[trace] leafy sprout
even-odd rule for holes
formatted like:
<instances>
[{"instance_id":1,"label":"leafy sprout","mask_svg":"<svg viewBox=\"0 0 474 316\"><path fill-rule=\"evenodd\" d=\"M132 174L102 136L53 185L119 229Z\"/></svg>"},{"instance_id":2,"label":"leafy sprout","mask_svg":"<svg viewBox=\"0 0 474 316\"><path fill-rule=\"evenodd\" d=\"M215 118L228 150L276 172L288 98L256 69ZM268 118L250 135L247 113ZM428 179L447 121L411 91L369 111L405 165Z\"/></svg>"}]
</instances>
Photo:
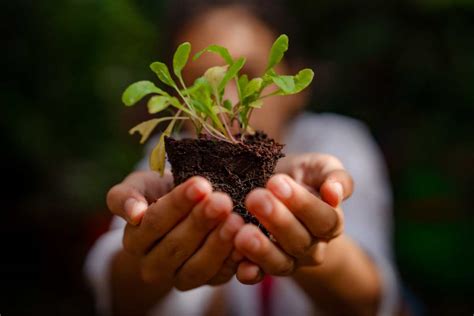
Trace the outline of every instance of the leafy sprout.
<instances>
[{"instance_id":1,"label":"leafy sprout","mask_svg":"<svg viewBox=\"0 0 474 316\"><path fill-rule=\"evenodd\" d=\"M230 126L237 122L242 136L253 131L249 124L250 118L254 109L262 107L264 98L277 95L292 95L300 92L312 82L315 73L310 69L303 69L295 75L281 75L276 73L275 68L281 61L288 48L288 35L281 35L274 42L270 51L268 63L265 71L261 77L250 78L245 74L239 74L246 61L243 57L234 59L226 48L218 45L212 45L195 54L193 61L205 53L214 53L221 56L226 65L211 67L188 88L182 76L182 71L188 62L191 50L191 44L186 42L179 45L173 57L173 73L177 81L173 78L166 64L159 62L153 62L150 67L164 85L168 86L174 90L172 94L161 89L150 81L138 81L127 87L122 96L123 103L127 106L132 106L144 98L151 95L147 103L149 114L158 114L170 108L175 110L175 115L156 118L140 123L129 131L132 134L138 131L141 135L141 143L145 142L160 122L169 122L167 127L161 135L159 140L150 157L150 168L163 174L164 170L165 158L164 138L171 135L175 128L177 120L190 120L194 126L198 135L204 133L215 139L236 143L241 142L242 138L238 139L232 132ZM227 85L232 79L236 83L239 99L235 104L223 97ZM274 87L272 91L267 93L267 87Z\"/></svg>"}]
</instances>

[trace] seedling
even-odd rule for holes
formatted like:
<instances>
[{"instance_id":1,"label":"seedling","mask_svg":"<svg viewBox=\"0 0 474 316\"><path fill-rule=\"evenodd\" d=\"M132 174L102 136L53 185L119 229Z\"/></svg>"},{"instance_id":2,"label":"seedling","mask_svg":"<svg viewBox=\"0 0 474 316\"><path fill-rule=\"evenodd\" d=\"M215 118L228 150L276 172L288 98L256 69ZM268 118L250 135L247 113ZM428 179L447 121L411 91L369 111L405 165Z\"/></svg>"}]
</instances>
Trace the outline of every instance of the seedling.
<instances>
[{"instance_id":1,"label":"seedling","mask_svg":"<svg viewBox=\"0 0 474 316\"><path fill-rule=\"evenodd\" d=\"M186 42L179 45L173 57L173 67L174 79L165 63L159 62L153 62L150 66L151 70L157 74L159 80L173 92L168 92L160 88L150 81L139 81L132 84L125 90L122 96L123 103L127 106L132 106L145 97L151 96L147 103L149 114L161 114L160 116L141 123L130 130L131 135L138 131L141 135L141 143L145 142L160 122L169 122L150 156L150 168L163 175L165 162L165 137L169 137L182 124L176 124L177 121L188 120L192 122L197 135L206 134L212 139L235 144L243 143L245 136L254 133L249 123L253 110L262 107L265 98L278 95L284 96L299 93L311 83L314 75L312 69L303 69L295 75L278 75L274 68L281 62L288 47L288 35L281 35L276 39L271 48L265 72L260 77L250 78L245 74L239 74L246 61L244 57L234 59L226 48L213 44L194 55L193 61L208 52L218 54L223 58L225 65L210 68L190 86L186 86L182 76L182 71L188 62L191 50L191 44ZM238 96L238 101L234 103L224 97L225 88L232 79L236 82ZM163 112L172 109L170 116L162 116ZM238 131L234 134L231 127L237 126Z\"/></svg>"}]
</instances>

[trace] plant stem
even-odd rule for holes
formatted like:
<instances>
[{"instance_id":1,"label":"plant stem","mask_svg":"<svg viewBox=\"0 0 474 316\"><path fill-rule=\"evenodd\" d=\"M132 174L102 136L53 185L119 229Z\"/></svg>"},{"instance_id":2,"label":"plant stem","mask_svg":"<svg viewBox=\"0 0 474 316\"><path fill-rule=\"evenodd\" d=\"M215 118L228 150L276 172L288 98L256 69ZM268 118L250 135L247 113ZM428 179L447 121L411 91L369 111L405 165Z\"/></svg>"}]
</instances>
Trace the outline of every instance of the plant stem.
<instances>
[{"instance_id":1,"label":"plant stem","mask_svg":"<svg viewBox=\"0 0 474 316\"><path fill-rule=\"evenodd\" d=\"M220 97L219 96L216 88L214 88L214 96L219 109L219 115L225 128L227 135L233 143L237 143L237 141L233 136L226 119L223 113L223 108L220 101Z\"/></svg>"},{"instance_id":2,"label":"plant stem","mask_svg":"<svg viewBox=\"0 0 474 316\"><path fill-rule=\"evenodd\" d=\"M179 110L184 112L195 119L200 122L205 130L212 136L219 139L228 141L224 134L223 134L219 131L213 127L209 125L201 118L187 109L183 107L178 107Z\"/></svg>"},{"instance_id":3,"label":"plant stem","mask_svg":"<svg viewBox=\"0 0 474 316\"><path fill-rule=\"evenodd\" d=\"M193 108L188 102L186 98L185 98L181 92L178 87L175 87L175 89L178 93L181 98L189 109L193 114L192 116L195 118L197 116ZM193 118L190 119L192 120L194 127L195 125L196 133L199 129L199 127L196 123ZM183 85L184 87L184 83L182 83ZM189 97L188 95L189 99L192 99Z\"/></svg>"}]
</instances>

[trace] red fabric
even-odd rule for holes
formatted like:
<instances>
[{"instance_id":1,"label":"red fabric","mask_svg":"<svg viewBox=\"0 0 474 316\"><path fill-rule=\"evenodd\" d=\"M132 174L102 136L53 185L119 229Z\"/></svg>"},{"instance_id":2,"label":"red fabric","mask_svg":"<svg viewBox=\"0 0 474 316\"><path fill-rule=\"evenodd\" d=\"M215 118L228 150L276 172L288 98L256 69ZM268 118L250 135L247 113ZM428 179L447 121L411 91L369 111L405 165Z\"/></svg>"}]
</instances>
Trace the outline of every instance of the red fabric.
<instances>
[{"instance_id":1,"label":"red fabric","mask_svg":"<svg viewBox=\"0 0 474 316\"><path fill-rule=\"evenodd\" d=\"M265 275L260 287L261 309L261 315L264 316L270 316L271 314L271 290L273 285L273 281L274 281L272 277L268 275Z\"/></svg>"}]
</instances>

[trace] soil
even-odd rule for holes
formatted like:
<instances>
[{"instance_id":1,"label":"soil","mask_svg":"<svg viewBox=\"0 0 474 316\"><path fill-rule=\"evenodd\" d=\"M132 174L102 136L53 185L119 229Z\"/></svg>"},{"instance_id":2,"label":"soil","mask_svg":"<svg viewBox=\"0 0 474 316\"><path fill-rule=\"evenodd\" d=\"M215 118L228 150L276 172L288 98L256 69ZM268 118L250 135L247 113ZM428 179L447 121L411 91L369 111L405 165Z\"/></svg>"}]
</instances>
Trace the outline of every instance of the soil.
<instances>
[{"instance_id":1,"label":"soil","mask_svg":"<svg viewBox=\"0 0 474 316\"><path fill-rule=\"evenodd\" d=\"M169 137L165 137L165 146L168 158L171 165L175 185L178 185L193 176L199 175L208 179L216 191L221 191L230 195L234 204L234 211L242 216L245 221L257 225L269 237L268 231L258 221L254 216L247 211L244 204L245 198L250 191L258 187L264 187L267 181L273 173L278 159L284 156L282 150L284 146L267 137L263 132L258 132L253 135L246 135L242 143L233 143L207 138L203 136L197 139L185 139L179 140ZM240 139L240 135L236 135L236 139Z\"/></svg>"}]
</instances>

